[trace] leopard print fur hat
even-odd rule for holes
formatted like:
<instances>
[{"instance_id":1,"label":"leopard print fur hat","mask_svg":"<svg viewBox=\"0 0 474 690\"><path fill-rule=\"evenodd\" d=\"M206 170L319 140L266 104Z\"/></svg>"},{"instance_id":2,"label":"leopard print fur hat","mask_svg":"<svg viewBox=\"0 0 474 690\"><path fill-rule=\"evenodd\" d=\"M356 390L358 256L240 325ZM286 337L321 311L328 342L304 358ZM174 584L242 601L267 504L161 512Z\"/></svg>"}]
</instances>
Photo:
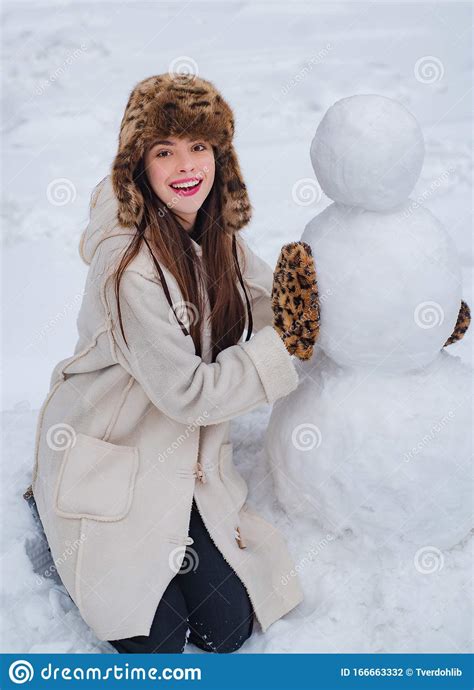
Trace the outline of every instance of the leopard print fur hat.
<instances>
[{"instance_id":1,"label":"leopard print fur hat","mask_svg":"<svg viewBox=\"0 0 474 690\"><path fill-rule=\"evenodd\" d=\"M222 220L226 229L233 233L239 230L248 223L251 217L251 207L232 141L234 132L234 119L232 110L214 86L209 81L193 76L166 73L150 77L138 83L130 94L121 123L118 150L112 166L111 176L114 192L118 202L117 219L123 227L135 227L143 217L144 201L141 191L133 178L135 168L148 147L155 139L173 136L207 140L213 147L216 160L216 184L220 184L220 194L222 206Z\"/></svg>"}]
</instances>

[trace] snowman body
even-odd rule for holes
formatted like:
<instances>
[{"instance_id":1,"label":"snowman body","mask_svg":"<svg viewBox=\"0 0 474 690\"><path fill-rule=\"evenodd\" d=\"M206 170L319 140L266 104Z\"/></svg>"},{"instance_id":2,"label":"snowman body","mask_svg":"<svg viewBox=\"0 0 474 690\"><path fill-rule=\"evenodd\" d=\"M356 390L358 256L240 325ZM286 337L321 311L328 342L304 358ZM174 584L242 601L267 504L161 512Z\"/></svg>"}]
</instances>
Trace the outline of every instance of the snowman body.
<instances>
[{"instance_id":1,"label":"snowman body","mask_svg":"<svg viewBox=\"0 0 474 690\"><path fill-rule=\"evenodd\" d=\"M414 207L409 200L398 209L384 213L333 203L307 225L301 239L312 247L316 262L322 316L318 345L338 364L359 367L376 367L385 371L405 371L426 365L434 359L454 329L461 300L461 277L457 254L450 237L439 221L427 209Z\"/></svg>"}]
</instances>

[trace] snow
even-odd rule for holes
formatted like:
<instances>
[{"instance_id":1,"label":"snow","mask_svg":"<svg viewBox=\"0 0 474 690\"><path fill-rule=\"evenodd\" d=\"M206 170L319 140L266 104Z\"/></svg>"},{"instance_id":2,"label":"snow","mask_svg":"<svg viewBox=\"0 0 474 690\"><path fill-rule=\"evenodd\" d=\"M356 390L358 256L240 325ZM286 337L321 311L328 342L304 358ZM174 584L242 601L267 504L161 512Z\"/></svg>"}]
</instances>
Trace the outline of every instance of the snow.
<instances>
[{"instance_id":1,"label":"snow","mask_svg":"<svg viewBox=\"0 0 474 690\"><path fill-rule=\"evenodd\" d=\"M396 536L401 540L397 547L400 552L405 541L420 547L433 542L442 549L452 547L469 533L471 516L471 440L466 432L469 423L472 371L458 359L444 352L430 365L405 374L388 374L375 369L340 368L322 352L318 351L312 364L303 366L302 382L298 390L275 403L268 430L266 445L272 460L278 496L289 514L299 516L311 515L328 531L350 529L373 546Z\"/></svg>"},{"instance_id":2,"label":"snow","mask_svg":"<svg viewBox=\"0 0 474 690\"><path fill-rule=\"evenodd\" d=\"M464 299L474 307L472 284L472 211L470 7L462 3L210 3L62 2L4 4L6 68L3 81L4 130L3 367L3 438L2 641L3 652L115 652L111 646L94 638L61 586L36 577L23 546L35 527L21 494L31 480L36 420L55 363L72 353L77 342L75 325L87 269L78 256L79 235L87 223L90 191L107 172L115 154L121 117L131 88L146 76L166 71L174 60L194 61L201 75L216 83L236 111L236 147L254 208L254 219L244 234L252 248L274 267L281 245L300 238L306 224L330 203L315 181L309 154L312 138L326 110L339 99L358 94L379 94L402 102L415 116L423 129L426 151L422 172L411 196L441 220L456 245L462 266ZM469 587L465 577L470 545L465 537L449 547L437 542L422 544L439 550L417 554L413 541L399 551L396 529L374 544L355 531L341 531L285 512L277 500L263 442L271 410L267 406L232 422L235 461L250 486L250 502L285 534L305 591L305 601L263 634L257 630L238 652L376 652L381 651L462 652L471 651ZM456 439L448 422L423 450L423 463L436 446L445 452L446 475L459 487L470 438ZM407 441L414 439L413 406L394 407L391 431L399 430L400 447L392 448L404 462L396 480L417 481L417 462L403 460L404 420L409 426ZM449 350L454 380L465 390L461 369L471 361L472 332ZM433 379L450 392L445 402L441 391L427 402L426 414L441 419L456 389L433 365ZM397 383L385 374L378 379L399 402L411 393L422 399L414 378ZM353 402L361 426L352 429L362 441L367 439L366 398L358 387ZM425 503L434 500L436 488L442 491L443 467L438 465L432 482L419 489ZM327 517L332 520L347 495L347 476L340 488L339 503L329 507ZM380 437L372 440L383 466L389 461ZM341 430L340 446L352 443L350 426ZM385 411L371 408L372 412L386 430ZM414 506L414 486L405 495L409 510ZM443 503L451 511L457 517L463 506ZM373 507L379 511L384 498L375 495ZM320 423L331 424L330 405ZM360 531L371 513L360 513ZM309 185L310 197L299 196Z\"/></svg>"}]
</instances>

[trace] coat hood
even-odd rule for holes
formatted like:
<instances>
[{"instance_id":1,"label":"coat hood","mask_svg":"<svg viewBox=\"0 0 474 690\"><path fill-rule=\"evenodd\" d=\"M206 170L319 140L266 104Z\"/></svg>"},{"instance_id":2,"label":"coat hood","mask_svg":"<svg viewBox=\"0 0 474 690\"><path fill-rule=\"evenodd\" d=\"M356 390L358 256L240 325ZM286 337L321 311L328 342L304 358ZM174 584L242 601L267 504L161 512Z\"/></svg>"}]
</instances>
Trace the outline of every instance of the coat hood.
<instances>
[{"instance_id":1,"label":"coat hood","mask_svg":"<svg viewBox=\"0 0 474 690\"><path fill-rule=\"evenodd\" d=\"M92 191L89 208L89 222L81 236L79 247L79 253L84 262L89 265L93 258L98 245L107 237L120 234L132 236L134 232L122 227L118 221L117 217L118 207L118 202L114 192L110 175L106 175L96 186Z\"/></svg>"}]
</instances>

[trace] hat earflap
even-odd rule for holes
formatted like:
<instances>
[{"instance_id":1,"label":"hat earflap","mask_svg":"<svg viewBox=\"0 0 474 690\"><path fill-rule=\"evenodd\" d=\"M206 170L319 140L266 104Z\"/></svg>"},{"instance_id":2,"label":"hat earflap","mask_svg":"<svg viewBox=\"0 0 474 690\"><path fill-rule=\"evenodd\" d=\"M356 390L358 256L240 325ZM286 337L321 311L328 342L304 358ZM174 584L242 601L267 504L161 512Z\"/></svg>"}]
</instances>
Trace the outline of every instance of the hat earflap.
<instances>
[{"instance_id":1,"label":"hat earflap","mask_svg":"<svg viewBox=\"0 0 474 690\"><path fill-rule=\"evenodd\" d=\"M141 157L143 152L143 147L134 142L124 147L117 155L112 166L111 176L114 192L118 201L118 205L117 218L120 224L125 227L134 227L141 221L144 211L144 199L141 191L133 178L133 174L137 164Z\"/></svg>"},{"instance_id":2,"label":"hat earflap","mask_svg":"<svg viewBox=\"0 0 474 690\"><path fill-rule=\"evenodd\" d=\"M252 212L252 208L248 196L247 189L242 176L237 156L232 145L231 146L219 152L216 157L216 164L219 168L221 181L222 207L223 220L226 228L233 232L238 231L250 221Z\"/></svg>"}]
</instances>

